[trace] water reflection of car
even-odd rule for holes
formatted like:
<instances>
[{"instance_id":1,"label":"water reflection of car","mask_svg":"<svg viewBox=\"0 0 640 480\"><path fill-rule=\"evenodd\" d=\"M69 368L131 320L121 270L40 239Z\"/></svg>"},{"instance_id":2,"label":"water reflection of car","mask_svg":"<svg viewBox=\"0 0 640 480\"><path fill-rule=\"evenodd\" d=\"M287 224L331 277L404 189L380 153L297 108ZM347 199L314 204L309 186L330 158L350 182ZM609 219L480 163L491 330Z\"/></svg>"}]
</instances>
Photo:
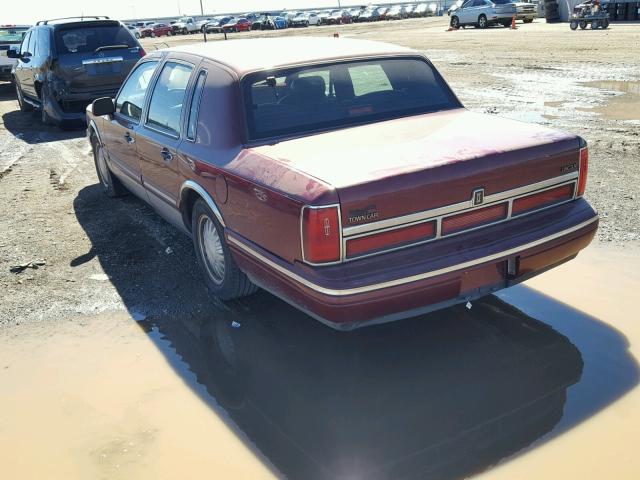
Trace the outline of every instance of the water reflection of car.
<instances>
[{"instance_id":1,"label":"water reflection of car","mask_svg":"<svg viewBox=\"0 0 640 480\"><path fill-rule=\"evenodd\" d=\"M190 234L204 279L212 294L224 301L248 295L262 287L332 327L345 330L405 318L457 303L464 303L528 279L575 257L595 236L599 216L584 198L589 158L585 140L574 134L466 110L424 54L394 45L343 38L278 37L179 46L151 53L140 62L115 100L105 97L88 108L89 132L100 184L107 195L115 196L128 186L180 229ZM138 87L137 78L144 73L155 78L159 78ZM121 140L127 136L133 139L130 146Z\"/></svg>"},{"instance_id":2,"label":"water reflection of car","mask_svg":"<svg viewBox=\"0 0 640 480\"><path fill-rule=\"evenodd\" d=\"M12 67L17 64L17 59L8 57L7 54L8 50L12 49L17 49L22 42L24 36L30 27L26 25L4 25L0 27L0 81L12 81Z\"/></svg>"},{"instance_id":3,"label":"water reflection of car","mask_svg":"<svg viewBox=\"0 0 640 480\"><path fill-rule=\"evenodd\" d=\"M451 20L451 27L458 28L461 26L471 25L483 29L493 25L499 24L507 27L511 25L512 19L516 13L516 5L510 0L466 0L460 7L450 12Z\"/></svg>"},{"instance_id":4,"label":"water reflection of car","mask_svg":"<svg viewBox=\"0 0 640 480\"><path fill-rule=\"evenodd\" d=\"M238 308L200 318L187 315L140 323L168 357L168 361L218 415L229 419L247 443L256 448L283 478L312 480L329 479L467 479L553 434L567 407L567 389L581 380L583 368L581 353L569 339L549 326L490 296L468 309L456 307L403 324L361 330L347 336L320 327L283 302L257 297Z\"/></svg>"}]
</instances>

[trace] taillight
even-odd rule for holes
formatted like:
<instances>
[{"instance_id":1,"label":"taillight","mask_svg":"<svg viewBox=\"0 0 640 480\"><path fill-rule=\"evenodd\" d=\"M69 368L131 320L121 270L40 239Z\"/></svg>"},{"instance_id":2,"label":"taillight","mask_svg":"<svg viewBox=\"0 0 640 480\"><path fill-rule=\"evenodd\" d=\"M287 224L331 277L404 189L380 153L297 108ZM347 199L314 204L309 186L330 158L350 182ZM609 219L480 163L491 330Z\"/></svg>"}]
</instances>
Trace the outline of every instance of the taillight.
<instances>
[{"instance_id":1,"label":"taillight","mask_svg":"<svg viewBox=\"0 0 640 480\"><path fill-rule=\"evenodd\" d=\"M339 211L337 206L316 208L312 207L305 207L303 211L302 220L302 240L304 260L311 263L326 263L340 261L340 232Z\"/></svg>"},{"instance_id":2,"label":"taillight","mask_svg":"<svg viewBox=\"0 0 640 480\"><path fill-rule=\"evenodd\" d=\"M507 214L507 203L502 203L497 205L487 207L447 217L442 220L442 234L444 235L467 229L476 227L506 218Z\"/></svg>"},{"instance_id":3,"label":"taillight","mask_svg":"<svg viewBox=\"0 0 640 480\"><path fill-rule=\"evenodd\" d=\"M524 212L545 207L553 204L572 199L573 195L574 185L572 184L554 188L538 193L515 199L512 206L512 215L517 215Z\"/></svg>"},{"instance_id":4,"label":"taillight","mask_svg":"<svg viewBox=\"0 0 640 480\"><path fill-rule=\"evenodd\" d=\"M435 222L432 221L411 226L352 239L347 241L346 246L346 253L347 257L351 257L370 252L397 247L407 244L425 240L435 236Z\"/></svg>"},{"instance_id":5,"label":"taillight","mask_svg":"<svg viewBox=\"0 0 640 480\"><path fill-rule=\"evenodd\" d=\"M146 55L146 51L141 47L139 47L139 53L141 58L145 56Z\"/></svg>"},{"instance_id":6,"label":"taillight","mask_svg":"<svg viewBox=\"0 0 640 480\"><path fill-rule=\"evenodd\" d=\"M586 146L580 149L579 172L578 186L576 196L583 196L586 188L587 175L588 171L588 148Z\"/></svg>"}]
</instances>

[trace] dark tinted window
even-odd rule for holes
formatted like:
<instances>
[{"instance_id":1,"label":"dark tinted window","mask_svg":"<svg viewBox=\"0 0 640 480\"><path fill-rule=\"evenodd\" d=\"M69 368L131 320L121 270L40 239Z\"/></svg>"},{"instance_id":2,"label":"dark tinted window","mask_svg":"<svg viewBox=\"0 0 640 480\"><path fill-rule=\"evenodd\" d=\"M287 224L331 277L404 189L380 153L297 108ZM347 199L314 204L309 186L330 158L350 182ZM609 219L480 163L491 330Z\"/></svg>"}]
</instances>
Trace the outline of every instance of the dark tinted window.
<instances>
[{"instance_id":1,"label":"dark tinted window","mask_svg":"<svg viewBox=\"0 0 640 480\"><path fill-rule=\"evenodd\" d=\"M295 134L419 114L460 107L459 103L436 71L427 62L417 59L405 58L401 59L383 59L315 66L272 72L261 72L248 76L244 81L243 87L245 96L247 121L251 140L281 135Z\"/></svg>"},{"instance_id":2,"label":"dark tinted window","mask_svg":"<svg viewBox=\"0 0 640 480\"><path fill-rule=\"evenodd\" d=\"M199 108L205 83L206 76L206 72L202 71L199 75L196 83L190 109L187 130L187 138L194 140L196 136Z\"/></svg>"},{"instance_id":3,"label":"dark tinted window","mask_svg":"<svg viewBox=\"0 0 640 480\"><path fill-rule=\"evenodd\" d=\"M157 61L144 62L137 66L131 74L122 88L116 100L116 111L135 120L140 120L146 91L155 69L158 63Z\"/></svg>"},{"instance_id":4,"label":"dark tinted window","mask_svg":"<svg viewBox=\"0 0 640 480\"><path fill-rule=\"evenodd\" d=\"M498 4L502 5L511 3L514 1L512 0L491 0L493 4Z\"/></svg>"},{"instance_id":5,"label":"dark tinted window","mask_svg":"<svg viewBox=\"0 0 640 480\"><path fill-rule=\"evenodd\" d=\"M57 52L61 54L74 53L92 53L99 47L119 45L126 45L126 48L130 48L137 47L135 40L129 30L123 26L119 25L98 25L83 27L58 29L55 35Z\"/></svg>"},{"instance_id":6,"label":"dark tinted window","mask_svg":"<svg viewBox=\"0 0 640 480\"><path fill-rule=\"evenodd\" d=\"M186 89L192 69L191 67L181 64L171 62L167 62L163 68L152 94L147 122L148 125L162 128L172 134L179 135L180 131L180 123L182 108L185 99Z\"/></svg>"}]
</instances>

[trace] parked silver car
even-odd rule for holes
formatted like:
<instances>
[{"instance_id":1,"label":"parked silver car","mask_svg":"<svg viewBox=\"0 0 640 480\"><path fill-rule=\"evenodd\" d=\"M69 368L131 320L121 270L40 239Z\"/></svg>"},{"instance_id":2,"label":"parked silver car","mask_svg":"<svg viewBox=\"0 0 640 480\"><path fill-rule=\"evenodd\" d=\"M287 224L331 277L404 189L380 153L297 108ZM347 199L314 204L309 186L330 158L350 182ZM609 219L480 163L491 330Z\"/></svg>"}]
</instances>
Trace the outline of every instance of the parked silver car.
<instances>
[{"instance_id":1,"label":"parked silver car","mask_svg":"<svg viewBox=\"0 0 640 480\"><path fill-rule=\"evenodd\" d=\"M451 12L451 27L456 28L467 25L472 25L479 28L485 28L494 24L500 24L507 27L511 24L512 19L516 14L516 5L509 0L467 0L457 9Z\"/></svg>"}]
</instances>

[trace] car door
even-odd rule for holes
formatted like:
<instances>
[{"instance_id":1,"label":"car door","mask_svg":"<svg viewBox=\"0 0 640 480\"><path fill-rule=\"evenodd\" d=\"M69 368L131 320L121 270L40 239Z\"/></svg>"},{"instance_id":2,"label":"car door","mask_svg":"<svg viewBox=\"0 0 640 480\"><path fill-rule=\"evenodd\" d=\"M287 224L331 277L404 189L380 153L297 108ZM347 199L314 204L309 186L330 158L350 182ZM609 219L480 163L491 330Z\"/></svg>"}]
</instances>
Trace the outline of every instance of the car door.
<instances>
[{"instance_id":1,"label":"car door","mask_svg":"<svg viewBox=\"0 0 640 480\"><path fill-rule=\"evenodd\" d=\"M458 17L461 24L464 24L473 22L472 18L474 14L474 4L475 0L468 0L463 3L456 13Z\"/></svg>"},{"instance_id":2,"label":"car door","mask_svg":"<svg viewBox=\"0 0 640 480\"><path fill-rule=\"evenodd\" d=\"M146 194L142 186L142 176L136 147L137 133L139 129L148 89L159 62L158 58L139 63L132 71L120 90L115 100L115 112L109 120L104 122L101 134L101 140L105 146L112 171L136 194L146 199Z\"/></svg>"},{"instance_id":3,"label":"car door","mask_svg":"<svg viewBox=\"0 0 640 480\"><path fill-rule=\"evenodd\" d=\"M180 225L180 218L177 210L177 206L181 183L178 148L182 140L182 126L186 113L186 102L189 83L194 69L193 64L178 59L169 59L162 66L151 93L145 121L137 136L137 150L141 166L143 184L148 194L149 202L170 222Z\"/></svg>"},{"instance_id":4,"label":"car door","mask_svg":"<svg viewBox=\"0 0 640 480\"><path fill-rule=\"evenodd\" d=\"M36 42L32 42L32 38L35 37L35 30L31 30L26 34L20 47L20 54L21 56L16 67L16 76L23 94L33 98L37 98L31 70L33 53L31 46Z\"/></svg>"}]
</instances>

